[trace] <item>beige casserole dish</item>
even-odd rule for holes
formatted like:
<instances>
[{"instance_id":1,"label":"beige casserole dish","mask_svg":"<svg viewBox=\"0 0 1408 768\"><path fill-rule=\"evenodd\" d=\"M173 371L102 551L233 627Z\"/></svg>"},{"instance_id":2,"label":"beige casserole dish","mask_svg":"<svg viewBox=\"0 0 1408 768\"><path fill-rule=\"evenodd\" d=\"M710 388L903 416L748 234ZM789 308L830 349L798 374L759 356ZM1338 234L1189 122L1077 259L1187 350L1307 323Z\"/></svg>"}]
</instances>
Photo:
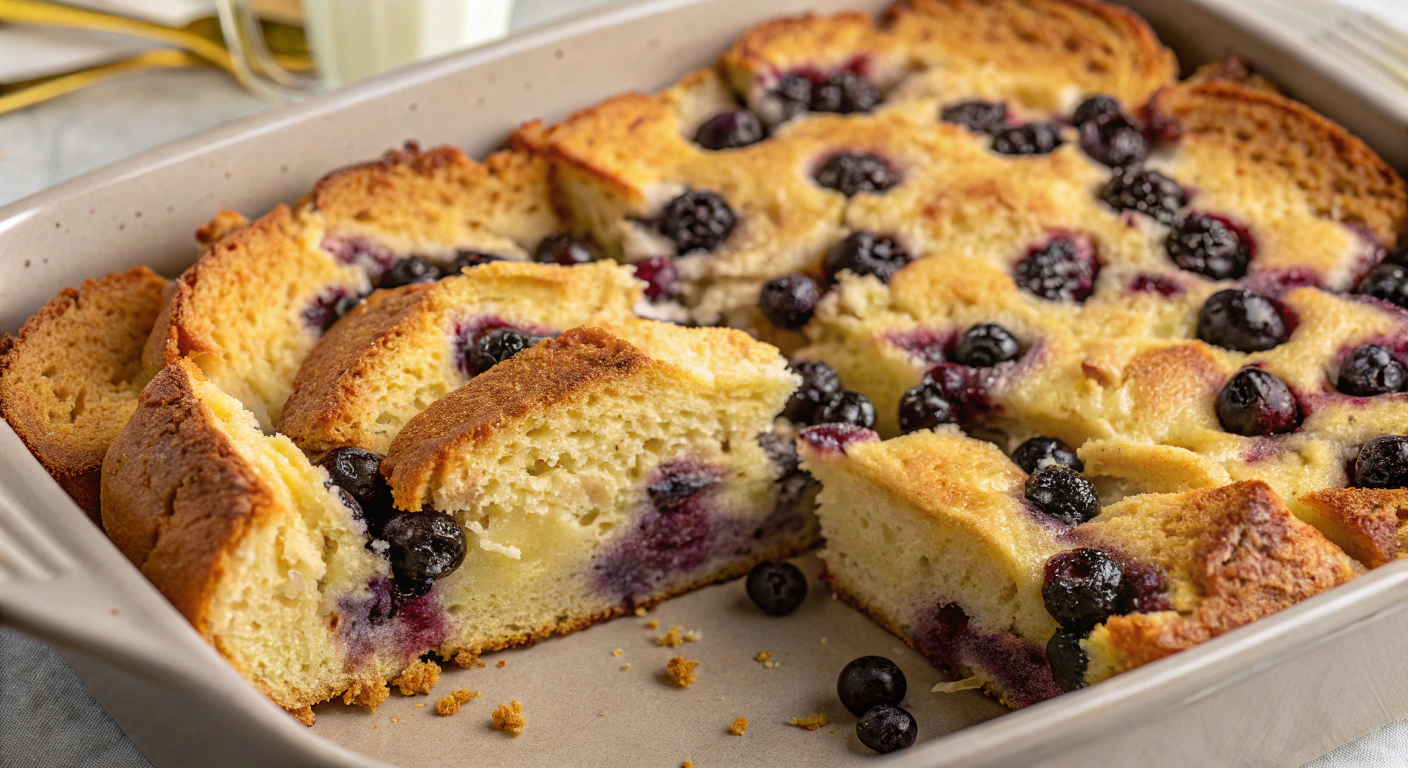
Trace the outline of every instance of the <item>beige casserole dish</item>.
<instances>
[{"instance_id":1,"label":"beige casserole dish","mask_svg":"<svg viewBox=\"0 0 1408 768\"><path fill-rule=\"evenodd\" d=\"M0 428L0 621L57 646L140 749L156 765L531 765L818 764L880 762L893 766L1104 765L1178 766L1195 765L1297 765L1408 714L1408 562L1398 561L1284 612L1097 686L1010 714L975 691L946 695L927 692L943 678L920 657L818 588L792 619L777 622L749 611L739 582L710 588L660 606L658 621L701 630L705 639L689 649L709 674L686 694L661 682L669 649L657 647L641 620L630 618L490 658L487 668L450 671L440 693L467 686L484 694L455 718L436 718L420 699L394 697L375 713L330 707L309 730L258 694L204 642L47 475L7 425ZM141 155L0 209L0 327L11 332L61 288L101 273L146 264L173 276L195 258L190 233L222 206L253 214L297 197L328 169L369 158L412 138L426 144L453 143L480 157L527 118L551 120L622 89L657 89L688 68L710 61L738 34L767 18L805 10L880 9L877 0L646 0L569 21L236 123ZM1233 53L1249 58L1298 98L1345 125L1400 170L1408 170L1408 101L1218 0L1129 0L1188 67ZM908 705L920 723L921 743L887 759L860 746L834 697L834 674L849 659L868 653L891 655L911 677ZM528 732L514 740L490 729L488 711L514 698L525 702ZM814 732L788 726L787 720L827 712L837 722ZM727 732L740 714L754 723L743 739ZM767 670L752 659L761 649L781 663ZM818 563L809 555L801 565L814 574Z\"/></svg>"}]
</instances>

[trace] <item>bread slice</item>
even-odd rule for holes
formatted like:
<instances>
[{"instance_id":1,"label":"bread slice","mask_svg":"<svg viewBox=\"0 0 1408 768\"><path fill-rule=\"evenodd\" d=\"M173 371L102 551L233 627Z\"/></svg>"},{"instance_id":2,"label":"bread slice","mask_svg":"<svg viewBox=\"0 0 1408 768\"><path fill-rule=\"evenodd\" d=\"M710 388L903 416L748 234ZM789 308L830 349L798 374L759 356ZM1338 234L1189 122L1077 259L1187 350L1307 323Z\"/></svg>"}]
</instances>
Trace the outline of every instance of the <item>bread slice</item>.
<instances>
[{"instance_id":1,"label":"bread slice","mask_svg":"<svg viewBox=\"0 0 1408 768\"><path fill-rule=\"evenodd\" d=\"M1022 498L1026 474L993 446L947 430L919 432L882 442L871 432L827 425L804 430L798 442L803 466L822 483L818 513L827 545L821 555L829 582L838 595L870 615L957 680L969 678L1010 707L1021 708L1061 693L1047 665L1046 645L1058 627L1042 599L1046 565L1055 554L1081 548L1098 548L1120 564L1127 593L1123 611L1098 625L1083 646L1088 657L1087 684L1183 649L1282 609L1350 579L1362 569L1351 558L1293 515L1266 485L1256 481L1178 494L1151 494L1128 497L1085 524L1072 527L1044 515Z\"/></svg>"},{"instance_id":2,"label":"bread slice","mask_svg":"<svg viewBox=\"0 0 1408 768\"><path fill-rule=\"evenodd\" d=\"M474 267L440 281L375 292L324 335L300 367L278 428L312 456L339 446L353 446L384 455L400 428L434 401L465 384L470 374L465 362L466 349L489 331L509 326L538 336L549 335L599 319L629 318L642 292L628 269L608 261L572 267L504 261Z\"/></svg>"},{"instance_id":3,"label":"bread slice","mask_svg":"<svg viewBox=\"0 0 1408 768\"><path fill-rule=\"evenodd\" d=\"M30 318L15 335L0 339L0 414L72 499L96 520L99 500L99 471L108 447L136 407L137 396L147 379L141 365L142 347L162 307L170 283L146 268L141 267L86 282L78 289L65 289Z\"/></svg>"}]
</instances>

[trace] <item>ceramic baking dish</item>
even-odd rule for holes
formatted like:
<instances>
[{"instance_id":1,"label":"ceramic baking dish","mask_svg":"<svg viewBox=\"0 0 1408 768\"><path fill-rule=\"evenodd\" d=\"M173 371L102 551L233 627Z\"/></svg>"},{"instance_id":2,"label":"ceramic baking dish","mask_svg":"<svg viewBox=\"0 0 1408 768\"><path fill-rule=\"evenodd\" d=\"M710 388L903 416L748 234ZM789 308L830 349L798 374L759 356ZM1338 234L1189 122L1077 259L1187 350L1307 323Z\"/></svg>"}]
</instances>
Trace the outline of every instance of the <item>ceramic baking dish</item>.
<instances>
[{"instance_id":1,"label":"ceramic baking dish","mask_svg":"<svg viewBox=\"0 0 1408 768\"><path fill-rule=\"evenodd\" d=\"M315 728L306 728L263 699L209 648L52 482L7 426L0 426L0 620L55 645L150 760L169 765L525 765L821 764L875 762L853 735L853 720L834 700L834 675L850 657L876 652L896 658L911 679L907 705L920 723L921 743L884 763L893 766L1104 765L1297 765L1408 713L1408 562L1395 563L1275 616L1094 687L1010 714L975 692L930 694L939 674L893 638L830 598L818 584L799 613L779 621L749 610L738 582L707 589L660 606L657 618L704 633L683 652L702 662L700 682L686 692L661 682L664 660L679 651L656 647L642 620L631 617L490 659L487 668L447 671L439 692L466 686L485 693L454 718L435 718L425 699L394 696L375 713L324 705ZM109 271L146 263L174 276L195 257L191 232L221 206L254 215L299 196L323 173L415 138L424 144L453 143L481 156L524 119L552 119L617 91L661 87L690 67L707 63L735 36L763 19L804 10L880 9L878 0L651 0L585 16L471 52L412 68L168 145L0 209L0 328L11 331L61 288ZM1188 66L1233 53L1248 57L1296 96L1345 124L1400 169L1408 167L1408 103L1240 11L1212 0L1130 0ZM512 698L525 702L529 729L515 740L489 730L488 709ZM825 712L835 723L814 733L786 725L787 718ZM744 738L730 736L726 727L740 714L754 723ZM752 659L765 649L781 664L768 670ZM810 556L801 565L813 575L818 563Z\"/></svg>"}]
</instances>

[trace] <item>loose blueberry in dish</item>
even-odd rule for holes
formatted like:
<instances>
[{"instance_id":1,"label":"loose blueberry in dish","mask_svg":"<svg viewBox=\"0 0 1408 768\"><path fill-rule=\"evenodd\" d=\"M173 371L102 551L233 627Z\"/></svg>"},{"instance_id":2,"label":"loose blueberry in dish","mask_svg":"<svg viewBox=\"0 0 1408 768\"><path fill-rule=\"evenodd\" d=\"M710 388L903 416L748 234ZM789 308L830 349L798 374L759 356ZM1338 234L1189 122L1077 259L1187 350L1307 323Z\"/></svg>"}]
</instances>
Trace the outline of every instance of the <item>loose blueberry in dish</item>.
<instances>
[{"instance_id":1,"label":"loose blueberry in dish","mask_svg":"<svg viewBox=\"0 0 1408 768\"><path fill-rule=\"evenodd\" d=\"M1172 260L1182 269L1216 280L1238 279L1246 275L1251 256L1251 244L1236 227L1217 217L1195 213L1187 216L1170 231L1166 240L1166 250Z\"/></svg>"},{"instance_id":2,"label":"loose blueberry in dish","mask_svg":"<svg viewBox=\"0 0 1408 768\"><path fill-rule=\"evenodd\" d=\"M1105 95L1094 95L1083 101L1075 110L1072 120L1073 124L1081 126L1102 116L1122 114L1120 104L1112 97Z\"/></svg>"},{"instance_id":3,"label":"loose blueberry in dish","mask_svg":"<svg viewBox=\"0 0 1408 768\"><path fill-rule=\"evenodd\" d=\"M1066 466L1052 465L1038 469L1027 478L1024 496L1042 512L1069 525L1080 525L1100 513L1099 501L1093 484L1078 472Z\"/></svg>"},{"instance_id":4,"label":"loose blueberry in dish","mask_svg":"<svg viewBox=\"0 0 1408 768\"><path fill-rule=\"evenodd\" d=\"M808 589L805 577L797 567L789 563L765 561L753 567L746 580L745 587L752 602L765 613L771 616L783 616L795 611L805 599Z\"/></svg>"},{"instance_id":5,"label":"loose blueberry in dish","mask_svg":"<svg viewBox=\"0 0 1408 768\"><path fill-rule=\"evenodd\" d=\"M680 294L680 278L678 268L673 259L667 256L646 259L633 264L636 277L646 283L644 294L650 303L659 303L677 298Z\"/></svg>"},{"instance_id":6,"label":"loose blueberry in dish","mask_svg":"<svg viewBox=\"0 0 1408 768\"><path fill-rule=\"evenodd\" d=\"M875 425L876 414L873 404L865 395L855 391L844 390L817 409L815 419L818 424L844 424L869 429Z\"/></svg>"},{"instance_id":7,"label":"loose blueberry in dish","mask_svg":"<svg viewBox=\"0 0 1408 768\"><path fill-rule=\"evenodd\" d=\"M377 283L377 287L384 289L425 282L433 282L444 276L440 268L417 256L410 256L397 261L380 278Z\"/></svg>"},{"instance_id":8,"label":"loose blueberry in dish","mask_svg":"<svg viewBox=\"0 0 1408 768\"><path fill-rule=\"evenodd\" d=\"M912 746L917 737L917 723L909 712L899 707L881 704L873 708L860 718L856 726L857 736L864 745L878 753L889 753Z\"/></svg>"},{"instance_id":9,"label":"loose blueberry in dish","mask_svg":"<svg viewBox=\"0 0 1408 768\"><path fill-rule=\"evenodd\" d=\"M841 393L842 387L837 373L825 363L817 361L806 361L791 364L791 368L802 380L801 384L785 405L783 415L795 424L816 424L817 411Z\"/></svg>"},{"instance_id":10,"label":"loose blueberry in dish","mask_svg":"<svg viewBox=\"0 0 1408 768\"><path fill-rule=\"evenodd\" d=\"M961 423L965 414L963 410L948 398L948 394L938 381L925 381L905 391L900 401L898 419L901 433L906 434L923 429L931 429L942 424L956 424Z\"/></svg>"},{"instance_id":11,"label":"loose blueberry in dish","mask_svg":"<svg viewBox=\"0 0 1408 768\"><path fill-rule=\"evenodd\" d=\"M833 279L842 271L848 270L858 275L874 275L887 284L895 274L910 262L911 257L895 240L887 236L862 231L852 233L834 245L827 253L824 263L827 274Z\"/></svg>"},{"instance_id":12,"label":"loose blueberry in dish","mask_svg":"<svg viewBox=\"0 0 1408 768\"><path fill-rule=\"evenodd\" d=\"M462 528L454 519L442 512L431 510L425 510L418 512L398 512L385 522L380 536L389 546L387 551L394 575L401 581L425 583L431 582L455 570L462 563L465 553L465 536Z\"/></svg>"},{"instance_id":13,"label":"loose blueberry in dish","mask_svg":"<svg viewBox=\"0 0 1408 768\"><path fill-rule=\"evenodd\" d=\"M995 134L1009 126L1008 110L1005 103L974 100L956 103L944 107L941 112L941 119L946 122L953 123L978 133Z\"/></svg>"},{"instance_id":14,"label":"loose blueberry in dish","mask_svg":"<svg viewBox=\"0 0 1408 768\"><path fill-rule=\"evenodd\" d=\"M843 706L854 715L861 716L877 705L898 705L906 694L907 682L903 671L889 658L872 655L858 658L850 662L842 669L837 681L837 694Z\"/></svg>"},{"instance_id":15,"label":"loose blueberry in dish","mask_svg":"<svg viewBox=\"0 0 1408 768\"><path fill-rule=\"evenodd\" d=\"M1396 435L1386 435L1373 438L1362 445L1355 463L1355 484L1362 488L1387 489L1408 488L1408 437Z\"/></svg>"},{"instance_id":16,"label":"loose blueberry in dish","mask_svg":"<svg viewBox=\"0 0 1408 768\"><path fill-rule=\"evenodd\" d=\"M563 266L569 266L588 263L595 260L595 253L587 243L566 233L560 233L547 236L538 245L534 254L534 260L540 263L557 264Z\"/></svg>"},{"instance_id":17,"label":"loose blueberry in dish","mask_svg":"<svg viewBox=\"0 0 1408 768\"><path fill-rule=\"evenodd\" d=\"M878 104L880 97L878 90L866 80L849 71L842 71L834 74L822 82L814 84L811 89L810 109L815 112L847 114L870 111Z\"/></svg>"},{"instance_id":18,"label":"loose blueberry in dish","mask_svg":"<svg viewBox=\"0 0 1408 768\"><path fill-rule=\"evenodd\" d=\"M694 141L705 149L716 150L739 148L760 142L766 137L766 131L761 120L753 112L746 110L737 110L716 115L702 123L696 130Z\"/></svg>"},{"instance_id":19,"label":"loose blueberry in dish","mask_svg":"<svg viewBox=\"0 0 1408 768\"><path fill-rule=\"evenodd\" d=\"M1026 440L1013 451L1011 459L1029 475L1049 466L1058 466L1067 467L1077 472L1084 471L1084 464L1067 444L1056 438L1038 436Z\"/></svg>"},{"instance_id":20,"label":"loose blueberry in dish","mask_svg":"<svg viewBox=\"0 0 1408 768\"><path fill-rule=\"evenodd\" d=\"M1018 287L1044 299L1082 303L1092 295L1099 264L1089 245L1069 237L1055 237L1042 246L1034 248L1014 266L1014 279Z\"/></svg>"},{"instance_id":21,"label":"loose blueberry in dish","mask_svg":"<svg viewBox=\"0 0 1408 768\"><path fill-rule=\"evenodd\" d=\"M1112 168L1121 168L1136 165L1144 161L1148 153L1148 143L1140 128L1122 114L1104 114L1079 125L1079 139L1081 148L1094 160Z\"/></svg>"},{"instance_id":22,"label":"loose blueberry in dish","mask_svg":"<svg viewBox=\"0 0 1408 768\"><path fill-rule=\"evenodd\" d=\"M1229 288L1215 293L1206 300L1199 312L1196 337L1210 344L1234 351L1246 352L1265 351L1286 342L1290 336L1287 325L1277 305L1269 299L1241 288Z\"/></svg>"},{"instance_id":23,"label":"loose blueberry in dish","mask_svg":"<svg viewBox=\"0 0 1408 768\"><path fill-rule=\"evenodd\" d=\"M792 330L800 329L811 319L815 307L820 297L820 292L815 282L809 277L799 274L791 274L778 277L765 283L760 293L758 305L763 315L777 327Z\"/></svg>"},{"instance_id":24,"label":"loose blueberry in dish","mask_svg":"<svg viewBox=\"0 0 1408 768\"><path fill-rule=\"evenodd\" d=\"M1340 366L1337 387L1339 391L1349 395L1366 397L1401 391L1408 382L1408 370L1387 348L1378 345L1366 344L1355 349Z\"/></svg>"},{"instance_id":25,"label":"loose blueberry in dish","mask_svg":"<svg viewBox=\"0 0 1408 768\"><path fill-rule=\"evenodd\" d=\"M1020 156L1049 154L1064 143L1060 135L1060 127L1054 124L1038 123L1030 123L1022 125L1005 128L994 133L992 147L994 151L1004 155L1016 155Z\"/></svg>"},{"instance_id":26,"label":"loose blueberry in dish","mask_svg":"<svg viewBox=\"0 0 1408 768\"><path fill-rule=\"evenodd\" d=\"M1244 436L1260 436L1294 431L1301 421L1301 413L1295 397L1284 382L1273 374L1258 368L1246 368L1234 375L1221 390L1217 398L1215 408L1220 424L1229 432Z\"/></svg>"},{"instance_id":27,"label":"loose blueberry in dish","mask_svg":"<svg viewBox=\"0 0 1408 768\"><path fill-rule=\"evenodd\" d=\"M971 327L960 337L955 354L955 361L966 366L981 368L1015 360L1019 357L1021 349L1018 341L1011 333L1001 326L993 323L984 323Z\"/></svg>"},{"instance_id":28,"label":"loose blueberry in dish","mask_svg":"<svg viewBox=\"0 0 1408 768\"><path fill-rule=\"evenodd\" d=\"M895 173L885 161L877 155L864 153L843 153L830 156L815 173L814 179L822 187L836 190L849 197L865 192L883 192L894 186L898 180Z\"/></svg>"},{"instance_id":29,"label":"loose blueberry in dish","mask_svg":"<svg viewBox=\"0 0 1408 768\"><path fill-rule=\"evenodd\" d=\"M1100 191L1099 198L1117 211L1133 211L1149 216L1162 224L1173 224L1178 211L1186 204L1186 193L1176 182L1160 173L1140 168L1118 169Z\"/></svg>"},{"instance_id":30,"label":"loose blueberry in dish","mask_svg":"<svg viewBox=\"0 0 1408 768\"><path fill-rule=\"evenodd\" d=\"M328 473L331 483L345 492L356 502L372 537L379 537L382 518L392 509L390 489L379 470L382 457L360 448L345 446L332 449L314 462Z\"/></svg>"},{"instance_id":31,"label":"loose blueberry in dish","mask_svg":"<svg viewBox=\"0 0 1408 768\"><path fill-rule=\"evenodd\" d=\"M1377 266L1361 279L1355 289L1356 293L1373 297L1408 309L1408 267L1394 263L1384 263Z\"/></svg>"},{"instance_id":32,"label":"loose blueberry in dish","mask_svg":"<svg viewBox=\"0 0 1408 768\"><path fill-rule=\"evenodd\" d=\"M476 375L488 370L498 363L508 359L537 343L541 338L512 327L501 327L489 331L481 336L466 350L465 357L466 367Z\"/></svg>"},{"instance_id":33,"label":"loose blueberry in dish","mask_svg":"<svg viewBox=\"0 0 1408 768\"><path fill-rule=\"evenodd\" d=\"M1119 565L1101 549L1083 548L1053 555L1045 564L1042 592L1045 608L1066 629L1083 633L1119 611L1122 589L1123 573Z\"/></svg>"},{"instance_id":34,"label":"loose blueberry in dish","mask_svg":"<svg viewBox=\"0 0 1408 768\"><path fill-rule=\"evenodd\" d=\"M1063 691L1069 692L1085 687L1085 677L1089 660L1087 655L1080 644L1082 636L1064 629L1058 629L1047 643L1046 650L1047 658L1054 680Z\"/></svg>"},{"instance_id":35,"label":"loose blueberry in dish","mask_svg":"<svg viewBox=\"0 0 1408 768\"><path fill-rule=\"evenodd\" d=\"M684 255L697 251L712 251L722 243L732 231L736 223L735 213L721 196L711 191L696 190L687 192L677 197L668 204L661 215L658 225L659 232L676 244L678 255Z\"/></svg>"}]
</instances>

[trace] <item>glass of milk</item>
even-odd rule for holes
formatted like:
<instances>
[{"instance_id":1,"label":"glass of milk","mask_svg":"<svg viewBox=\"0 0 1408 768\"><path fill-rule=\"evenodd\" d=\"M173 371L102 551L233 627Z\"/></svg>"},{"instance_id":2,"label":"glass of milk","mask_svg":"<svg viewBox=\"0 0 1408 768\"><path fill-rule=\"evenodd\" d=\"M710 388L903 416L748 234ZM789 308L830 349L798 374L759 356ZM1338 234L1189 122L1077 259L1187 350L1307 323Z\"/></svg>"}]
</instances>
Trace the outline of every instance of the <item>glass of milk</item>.
<instances>
[{"instance_id":1,"label":"glass of milk","mask_svg":"<svg viewBox=\"0 0 1408 768\"><path fill-rule=\"evenodd\" d=\"M502 38L508 31L513 0L300 0L306 34L319 74L315 77L288 72L277 65L265 45L250 0L217 0L222 27L242 83L267 99L286 100L337 86L427 58L434 57Z\"/></svg>"}]
</instances>

